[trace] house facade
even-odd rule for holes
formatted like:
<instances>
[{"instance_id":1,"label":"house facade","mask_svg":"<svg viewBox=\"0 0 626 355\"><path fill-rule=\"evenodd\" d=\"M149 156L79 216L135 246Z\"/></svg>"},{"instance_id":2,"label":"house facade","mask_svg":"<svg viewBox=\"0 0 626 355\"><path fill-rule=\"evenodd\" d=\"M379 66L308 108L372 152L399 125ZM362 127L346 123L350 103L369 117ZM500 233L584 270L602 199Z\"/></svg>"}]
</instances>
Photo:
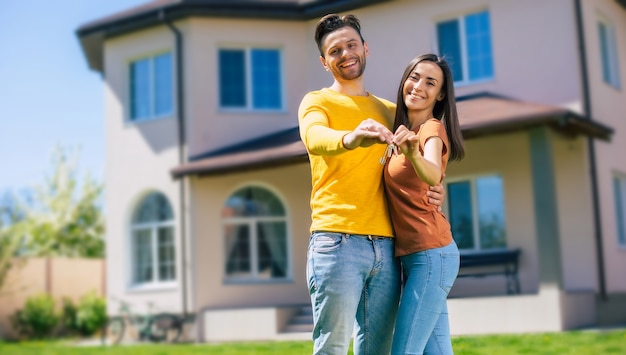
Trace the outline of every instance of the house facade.
<instances>
[{"instance_id":1,"label":"house facade","mask_svg":"<svg viewBox=\"0 0 626 355\"><path fill-rule=\"evenodd\" d=\"M331 85L332 79L322 68L312 34L317 19L330 12L357 14L371 53L367 59L366 86L373 94L393 101L403 68L416 55L429 52L444 54L452 65L461 124L466 141L466 159L447 167L445 210L462 253L469 258L519 251L515 268L481 264L461 269L484 277L459 277L449 297L452 334L467 334L553 331L626 322L626 146L626 67L626 2L619 0L555 0L551 1L473 0L237 1L159 0L84 24L76 31L89 66L102 75L105 94L107 262L109 313L116 314L115 299L123 299L145 312L149 303L159 310L183 314L188 318L187 338L198 341L246 340L287 338L310 328L310 316L303 326L298 313L310 306L304 271L310 223L310 171L305 149L298 136L297 108L304 93Z\"/></svg>"}]
</instances>

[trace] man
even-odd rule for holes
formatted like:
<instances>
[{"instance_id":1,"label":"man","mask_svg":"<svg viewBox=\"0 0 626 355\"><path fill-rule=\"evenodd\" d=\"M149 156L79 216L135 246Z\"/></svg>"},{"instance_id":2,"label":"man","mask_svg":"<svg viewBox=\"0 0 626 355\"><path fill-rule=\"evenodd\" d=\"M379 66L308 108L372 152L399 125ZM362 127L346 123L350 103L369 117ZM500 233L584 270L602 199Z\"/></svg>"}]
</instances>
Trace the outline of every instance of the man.
<instances>
[{"instance_id":1,"label":"man","mask_svg":"<svg viewBox=\"0 0 626 355\"><path fill-rule=\"evenodd\" d=\"M307 259L307 277L314 318L314 354L346 355L354 332L354 353L358 355L389 354L400 292L399 262L394 258L393 231L389 217L382 178L382 171L387 145L392 144L393 134L389 129L393 124L395 104L372 95L365 89L363 75L369 50L360 32L360 22L355 16L330 14L323 17L317 24L315 34L322 65L334 78L332 86L305 94L299 108L300 134L309 154L312 177L312 190L311 201L312 217L311 234ZM441 205L443 189L440 185L430 191L431 203Z\"/></svg>"}]
</instances>

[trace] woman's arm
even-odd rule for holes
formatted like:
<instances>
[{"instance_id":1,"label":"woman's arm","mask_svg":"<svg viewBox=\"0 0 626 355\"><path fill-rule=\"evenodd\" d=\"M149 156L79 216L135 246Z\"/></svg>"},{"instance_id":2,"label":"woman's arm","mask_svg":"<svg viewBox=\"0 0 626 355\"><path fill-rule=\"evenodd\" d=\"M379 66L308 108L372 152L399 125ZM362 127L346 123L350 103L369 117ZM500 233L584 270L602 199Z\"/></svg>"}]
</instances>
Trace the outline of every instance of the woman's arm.
<instances>
[{"instance_id":1,"label":"woman's arm","mask_svg":"<svg viewBox=\"0 0 626 355\"><path fill-rule=\"evenodd\" d=\"M407 156L419 177L425 182L431 186L439 184L442 178L441 165L441 161L443 145L441 138L437 137L432 137L427 140L424 147L424 154L423 157L419 150L419 139L417 135L408 139L410 142L414 142L414 144L410 144L411 148Z\"/></svg>"},{"instance_id":2,"label":"woman's arm","mask_svg":"<svg viewBox=\"0 0 626 355\"><path fill-rule=\"evenodd\" d=\"M424 148L424 155L422 155L419 149L419 136L412 131L408 130L405 126L399 126L394 135L394 141L399 147L402 152L412 164L418 176L425 182L431 186L439 184L442 179L441 165L443 142L440 137L434 136L426 141Z\"/></svg>"}]
</instances>

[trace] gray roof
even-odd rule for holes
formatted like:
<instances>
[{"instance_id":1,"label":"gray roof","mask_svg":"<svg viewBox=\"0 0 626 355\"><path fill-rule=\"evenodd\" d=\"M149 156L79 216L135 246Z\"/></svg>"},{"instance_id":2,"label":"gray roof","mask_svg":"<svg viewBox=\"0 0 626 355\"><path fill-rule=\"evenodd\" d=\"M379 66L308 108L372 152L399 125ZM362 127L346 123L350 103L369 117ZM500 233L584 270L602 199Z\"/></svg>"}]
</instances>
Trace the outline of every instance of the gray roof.
<instances>
[{"instance_id":1,"label":"gray roof","mask_svg":"<svg viewBox=\"0 0 626 355\"><path fill-rule=\"evenodd\" d=\"M106 39L150 27L164 24L165 19L172 21L190 17L211 17L244 18L304 21L323 16L328 13L342 12L392 0L153 0L142 5L83 24L76 31L90 68L99 72L103 72L103 44Z\"/></svg>"}]
</instances>

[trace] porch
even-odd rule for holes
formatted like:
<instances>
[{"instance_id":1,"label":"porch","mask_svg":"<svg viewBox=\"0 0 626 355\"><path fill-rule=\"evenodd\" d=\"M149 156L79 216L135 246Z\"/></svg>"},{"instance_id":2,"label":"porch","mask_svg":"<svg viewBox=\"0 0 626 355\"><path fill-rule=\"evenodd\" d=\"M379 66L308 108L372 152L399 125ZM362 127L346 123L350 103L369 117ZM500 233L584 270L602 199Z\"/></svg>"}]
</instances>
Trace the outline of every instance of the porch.
<instances>
[{"instance_id":1,"label":"porch","mask_svg":"<svg viewBox=\"0 0 626 355\"><path fill-rule=\"evenodd\" d=\"M547 332L555 332L592 326L597 323L596 296L594 292L569 292L545 287L538 294L504 295L485 297L453 298L448 300L452 336L468 335ZM313 323L309 305L293 305L295 306L252 308L224 309L205 309L197 320L203 324L198 324L198 342L263 341L310 340Z\"/></svg>"}]
</instances>

